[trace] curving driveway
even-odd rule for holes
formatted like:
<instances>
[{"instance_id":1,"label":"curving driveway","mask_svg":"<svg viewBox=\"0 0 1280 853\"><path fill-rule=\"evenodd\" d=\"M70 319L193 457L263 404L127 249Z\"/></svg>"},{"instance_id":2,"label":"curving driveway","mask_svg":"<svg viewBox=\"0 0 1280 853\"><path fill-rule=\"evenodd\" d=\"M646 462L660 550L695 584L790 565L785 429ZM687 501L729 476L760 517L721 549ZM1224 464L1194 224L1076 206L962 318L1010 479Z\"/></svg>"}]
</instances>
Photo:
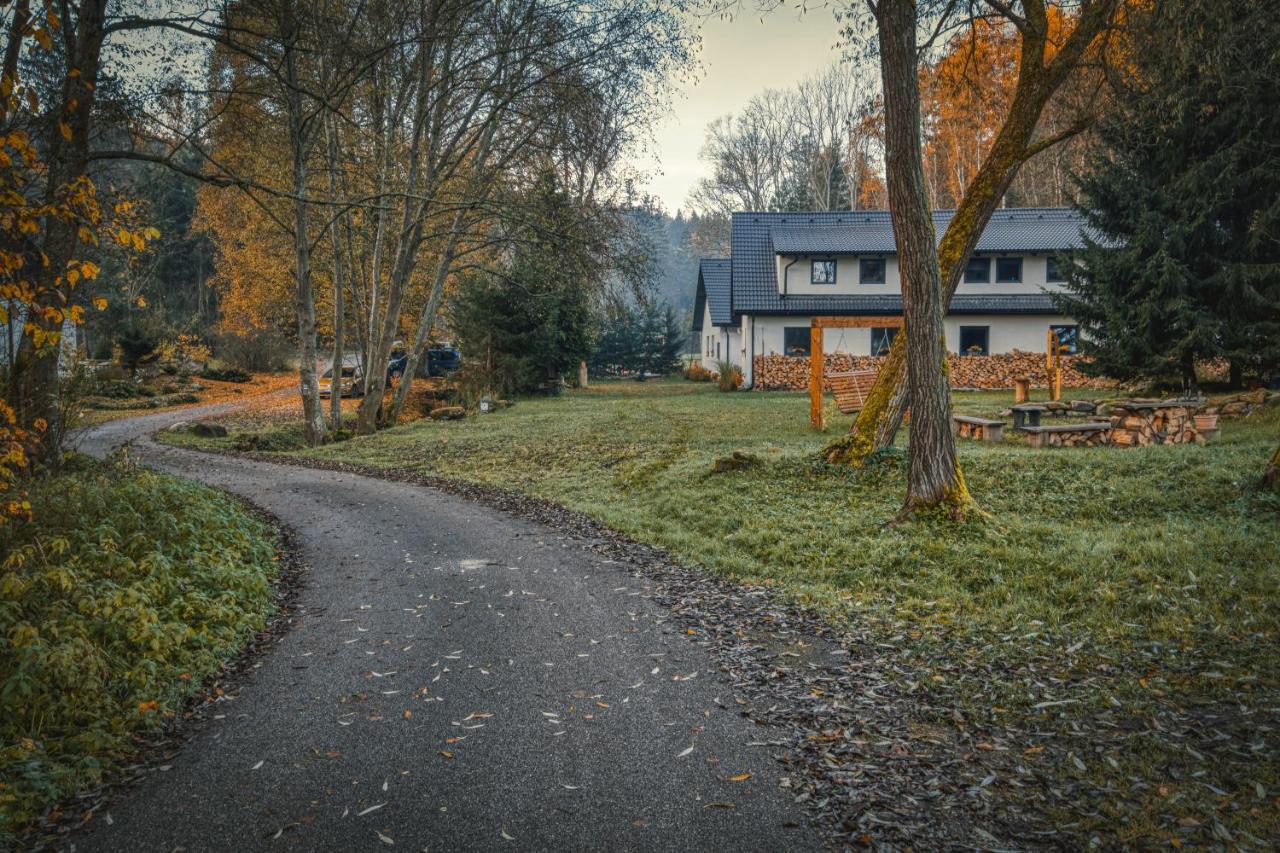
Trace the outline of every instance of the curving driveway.
<instances>
[{"instance_id":1,"label":"curving driveway","mask_svg":"<svg viewBox=\"0 0 1280 853\"><path fill-rule=\"evenodd\" d=\"M80 448L99 455L128 440L147 465L236 492L291 526L308 568L292 629L266 652L241 689L168 765L126 791L72 840L76 850L558 850L811 849L820 843L782 788L782 769L762 743L772 734L742 717L707 652L665 621L668 613L647 598L645 581L626 567L579 547L546 528L431 489L352 475L186 451L157 445L146 436L168 424L227 411L234 403L112 422L87 434Z\"/></svg>"}]
</instances>

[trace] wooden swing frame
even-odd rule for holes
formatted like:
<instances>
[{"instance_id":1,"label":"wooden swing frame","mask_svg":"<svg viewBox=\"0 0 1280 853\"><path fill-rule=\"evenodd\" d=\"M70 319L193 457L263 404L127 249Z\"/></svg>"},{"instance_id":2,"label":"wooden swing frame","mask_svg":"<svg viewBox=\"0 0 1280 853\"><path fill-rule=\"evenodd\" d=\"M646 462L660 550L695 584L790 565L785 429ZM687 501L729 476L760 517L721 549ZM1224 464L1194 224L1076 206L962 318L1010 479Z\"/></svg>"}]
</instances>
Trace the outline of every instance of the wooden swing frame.
<instances>
[{"instance_id":1,"label":"wooden swing frame","mask_svg":"<svg viewBox=\"0 0 1280 853\"><path fill-rule=\"evenodd\" d=\"M902 316L820 316L811 318L810 341L810 371L809 394L811 428L821 431L825 426L823 399L823 385L825 365L824 330L830 328L902 328ZM865 398L865 392L869 390L868 377L874 384L875 371L858 371L839 375L848 380L842 392L853 396L856 405L848 413L857 412Z\"/></svg>"}]
</instances>

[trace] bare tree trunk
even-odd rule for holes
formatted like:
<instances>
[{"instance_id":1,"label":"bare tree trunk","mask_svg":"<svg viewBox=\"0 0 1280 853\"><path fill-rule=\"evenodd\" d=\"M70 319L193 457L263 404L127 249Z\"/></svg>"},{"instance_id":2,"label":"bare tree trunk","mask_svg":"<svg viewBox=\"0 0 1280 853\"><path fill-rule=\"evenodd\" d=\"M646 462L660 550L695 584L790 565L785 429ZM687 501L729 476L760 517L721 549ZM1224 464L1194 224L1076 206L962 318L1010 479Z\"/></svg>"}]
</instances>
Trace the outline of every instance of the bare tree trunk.
<instances>
[{"instance_id":1,"label":"bare tree trunk","mask_svg":"<svg viewBox=\"0 0 1280 853\"><path fill-rule=\"evenodd\" d=\"M330 422L335 435L342 427L341 390L341 374L344 361L344 327L345 323L343 247L339 230L339 217L334 217L329 228L332 244L333 258L332 262L333 280L334 331L330 411ZM334 120L331 115L326 122L326 135L329 172L328 185L330 197L336 197L336 174L338 167L338 138Z\"/></svg>"},{"instance_id":2,"label":"bare tree trunk","mask_svg":"<svg viewBox=\"0 0 1280 853\"><path fill-rule=\"evenodd\" d=\"M48 135L46 193L51 200L87 172L90 129L100 64L107 0L83 0L74 12L64 8L63 27L75 27L74 32L67 32L68 66L80 73L65 76L55 114L64 116L69 135L54 131ZM65 431L59 422L62 412L59 396L60 318L44 317L39 311L27 310L26 322L53 336L56 345L38 350L32 346L32 336L25 333L19 343L18 359L14 362L9 394L20 425L51 438L42 442L34 455L43 458L56 457L59 451L55 441ZM44 222L43 262L34 266L39 282L36 292L52 294L64 305L70 304L70 287L59 281L80 244L78 223L56 216L47 216Z\"/></svg>"},{"instance_id":3,"label":"bare tree trunk","mask_svg":"<svg viewBox=\"0 0 1280 853\"><path fill-rule=\"evenodd\" d=\"M965 264L1021 165L1036 154L1084 129L1081 125L1059 134L1033 143L1032 138L1046 104L1080 62L1086 50L1110 20L1117 7L1115 0L1095 0L1083 7L1075 27L1049 59L1049 21L1044 0L1024 0L1022 17L1017 21L1021 44L1018 79L1009 111L985 159L962 197L937 249L944 311L954 294ZM876 404L863 407L849 434L831 443L823 453L831 462L861 465L868 455L892 443L902 419L908 395L896 388L907 381L906 358L897 351L907 346L906 335L896 336L869 398Z\"/></svg>"},{"instance_id":4,"label":"bare tree trunk","mask_svg":"<svg viewBox=\"0 0 1280 853\"><path fill-rule=\"evenodd\" d=\"M954 437L949 426L951 414L943 319L943 299L933 222L925 185L920 137L920 100L917 62L915 0L881 0L877 8L885 113L886 176L890 211L903 280L904 328L908 396L912 419L905 513L945 505L955 514L962 515L969 500L956 456Z\"/></svg>"},{"instance_id":5,"label":"bare tree trunk","mask_svg":"<svg viewBox=\"0 0 1280 853\"><path fill-rule=\"evenodd\" d=\"M438 262L429 298L421 314L414 340L400 385L396 390L390 411L385 414L386 425L394 425L398 420L412 383L412 378L416 373L429 343L429 338L442 298L444 285L452 268L458 241L465 219L464 211L460 208L454 215L449 236Z\"/></svg>"},{"instance_id":6,"label":"bare tree trunk","mask_svg":"<svg viewBox=\"0 0 1280 853\"><path fill-rule=\"evenodd\" d=\"M316 312L312 285L310 252L307 153L311 134L304 115L303 97L298 72L299 28L291 1L284 4L283 45L288 107L289 134L292 159L292 182L294 223L295 271L295 303L299 341L300 394L302 399L306 442L313 447L321 444L325 438L326 427L317 374ZM340 385L341 374L335 370L334 385Z\"/></svg>"}]
</instances>

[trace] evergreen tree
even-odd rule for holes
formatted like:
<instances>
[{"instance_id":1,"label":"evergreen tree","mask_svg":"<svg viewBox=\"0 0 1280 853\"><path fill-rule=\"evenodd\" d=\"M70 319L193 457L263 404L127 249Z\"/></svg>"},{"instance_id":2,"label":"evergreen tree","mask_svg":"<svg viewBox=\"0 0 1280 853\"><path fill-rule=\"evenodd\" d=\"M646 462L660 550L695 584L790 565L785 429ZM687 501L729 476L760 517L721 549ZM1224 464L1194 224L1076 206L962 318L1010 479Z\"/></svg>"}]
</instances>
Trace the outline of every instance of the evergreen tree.
<instances>
[{"instance_id":1,"label":"evergreen tree","mask_svg":"<svg viewBox=\"0 0 1280 853\"><path fill-rule=\"evenodd\" d=\"M594 327L590 283L599 279L596 245L589 218L575 207L570 197L558 185L554 172L546 169L523 201L526 208L522 225L514 237L509 258L501 270L463 286L453 308L453 323L473 370L483 373L481 380L496 392L526 393L557 386L560 379L593 353Z\"/></svg>"},{"instance_id":2,"label":"evergreen tree","mask_svg":"<svg viewBox=\"0 0 1280 853\"><path fill-rule=\"evenodd\" d=\"M1060 308L1080 321L1084 351L1092 357L1095 373L1126 379L1180 375L1185 385L1195 384L1194 361L1218 356L1228 360L1234 384L1246 371L1266 376L1280 367L1280 94L1273 70L1280 65L1280 20L1261 3L1222 4L1206 0L1172 0L1155 4L1134 22L1133 74L1117 93L1115 109L1098 127L1102 147L1081 182L1083 210L1098 237L1077 255Z\"/></svg>"}]
</instances>

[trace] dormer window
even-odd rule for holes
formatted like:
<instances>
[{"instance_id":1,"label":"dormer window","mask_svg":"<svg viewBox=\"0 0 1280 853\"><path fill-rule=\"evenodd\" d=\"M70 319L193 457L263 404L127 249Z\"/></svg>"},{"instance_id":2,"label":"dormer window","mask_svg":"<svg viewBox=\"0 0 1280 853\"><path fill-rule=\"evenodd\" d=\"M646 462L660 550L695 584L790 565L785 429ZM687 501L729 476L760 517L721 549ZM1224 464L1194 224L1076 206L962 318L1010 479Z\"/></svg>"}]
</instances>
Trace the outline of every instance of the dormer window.
<instances>
[{"instance_id":1,"label":"dormer window","mask_svg":"<svg viewBox=\"0 0 1280 853\"><path fill-rule=\"evenodd\" d=\"M836 284L836 261L833 259L811 260L811 284Z\"/></svg>"},{"instance_id":2,"label":"dormer window","mask_svg":"<svg viewBox=\"0 0 1280 853\"><path fill-rule=\"evenodd\" d=\"M885 270L886 266L884 258L862 258L859 263L860 283L865 284L884 284L886 280Z\"/></svg>"}]
</instances>

